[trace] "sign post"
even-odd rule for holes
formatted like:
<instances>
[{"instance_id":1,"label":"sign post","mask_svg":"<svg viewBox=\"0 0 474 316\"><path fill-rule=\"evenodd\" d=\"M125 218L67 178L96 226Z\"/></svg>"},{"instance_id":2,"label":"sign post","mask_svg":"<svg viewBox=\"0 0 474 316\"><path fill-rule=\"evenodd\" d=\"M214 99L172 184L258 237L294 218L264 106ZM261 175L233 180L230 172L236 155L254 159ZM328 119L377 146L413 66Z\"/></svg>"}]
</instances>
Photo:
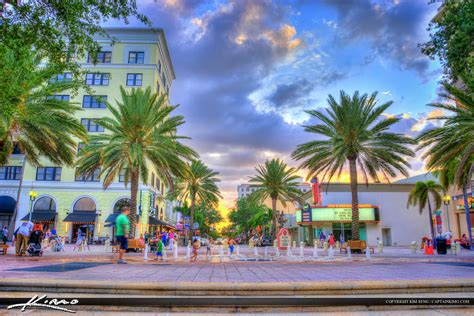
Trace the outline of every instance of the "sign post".
<instances>
[{"instance_id":1,"label":"sign post","mask_svg":"<svg viewBox=\"0 0 474 316\"><path fill-rule=\"evenodd\" d=\"M291 237L287 228L281 228L277 234L278 248L280 250L286 250L291 247Z\"/></svg>"}]
</instances>

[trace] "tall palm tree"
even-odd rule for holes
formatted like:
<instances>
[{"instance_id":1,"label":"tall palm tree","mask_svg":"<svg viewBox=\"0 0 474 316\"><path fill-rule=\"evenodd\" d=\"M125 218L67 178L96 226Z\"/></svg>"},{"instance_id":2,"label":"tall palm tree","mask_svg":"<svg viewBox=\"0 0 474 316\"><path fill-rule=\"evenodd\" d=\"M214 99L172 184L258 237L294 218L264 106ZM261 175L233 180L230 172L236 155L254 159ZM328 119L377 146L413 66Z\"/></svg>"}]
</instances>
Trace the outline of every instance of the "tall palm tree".
<instances>
[{"instance_id":1,"label":"tall palm tree","mask_svg":"<svg viewBox=\"0 0 474 316\"><path fill-rule=\"evenodd\" d=\"M84 141L87 139L87 132L74 114L80 107L67 101L54 98L54 94L63 94L66 90L70 91L75 89L81 84L74 80L68 81L49 81L62 70L50 65L39 67L43 57L29 47L19 46L16 50L0 45L0 113L0 166L8 164L11 155L16 147L24 154L21 178L17 194L15 209L9 225L12 234L17 214L19 201L21 194L24 172L27 161L34 166L38 166L40 156L45 157L54 164L73 165L77 144L75 137Z\"/></svg>"},{"instance_id":2,"label":"tall palm tree","mask_svg":"<svg viewBox=\"0 0 474 316\"><path fill-rule=\"evenodd\" d=\"M251 194L251 198L261 203L268 198L271 198L272 204L272 238L275 239L278 227L277 226L277 202L280 201L284 207L287 201L297 201L301 202L301 191L297 188L298 184L297 180L299 177L296 173L296 168L289 168L285 162L279 159L275 159L270 160L266 160L264 165L259 165L255 168L257 173L254 177L251 177L249 181L257 190Z\"/></svg>"},{"instance_id":3,"label":"tall palm tree","mask_svg":"<svg viewBox=\"0 0 474 316\"><path fill-rule=\"evenodd\" d=\"M407 146L416 143L412 139L404 135L388 132L389 128L401 119L392 117L382 119L381 115L388 109L393 102L391 101L378 105L377 92L360 95L357 90L352 97L341 90L339 102L330 94L328 98L329 109L307 111L311 116L319 120L318 124L305 126L305 131L316 134L318 139L299 145L292 155L295 160L304 160L300 167L309 169L308 178L319 176L329 182L335 175L340 176L345 166L349 165L352 202L352 239L359 240L359 213L357 189L358 181L358 168L368 185L369 177L376 182L380 182L381 177L388 181L399 172L403 175L408 176L407 168L409 164L404 157L414 157L414 152Z\"/></svg>"},{"instance_id":4,"label":"tall palm tree","mask_svg":"<svg viewBox=\"0 0 474 316\"><path fill-rule=\"evenodd\" d=\"M190 203L189 211L190 215L190 222L192 226L195 219L195 209L197 204L202 204L210 208L217 208L220 200L222 197L216 183L220 181L217 177L219 173L214 171L206 166L201 160L193 160L187 163L182 176L177 178L174 196L184 202L189 201Z\"/></svg>"},{"instance_id":5,"label":"tall palm tree","mask_svg":"<svg viewBox=\"0 0 474 316\"><path fill-rule=\"evenodd\" d=\"M448 112L444 115L433 118L434 119L443 122L443 126L431 129L417 136L420 143L419 149L429 148L423 157L427 160L427 168L433 170L439 169L443 170L455 162L456 165L454 175L451 182L456 187L462 189L464 202L467 226L470 244L473 242L472 237L467 188L472 178L472 174L474 170L474 93L470 91L465 91L447 83L443 83L444 91L438 95L448 102L432 103L429 106ZM452 165L449 169L453 169Z\"/></svg>"},{"instance_id":6,"label":"tall palm tree","mask_svg":"<svg viewBox=\"0 0 474 316\"><path fill-rule=\"evenodd\" d=\"M415 184L415 188L411 191L408 198L407 207L411 205L414 206L418 205L420 214L422 214L423 210L428 206L428 215L431 233L432 240L434 241L436 237L432 219L433 212L430 200L430 196L434 200L435 204L435 209L439 209L442 202L442 198L443 186L434 181L430 180L425 182L420 181Z\"/></svg>"},{"instance_id":7,"label":"tall palm tree","mask_svg":"<svg viewBox=\"0 0 474 316\"><path fill-rule=\"evenodd\" d=\"M103 185L106 189L123 171L125 186L130 182L130 209L131 233L133 237L136 220L137 206L137 194L140 180L147 185L150 168L153 167L168 185L172 186L172 177L176 175L182 175L186 165L183 159L188 159L198 156L192 149L182 144L179 140L185 138L177 135L177 127L185 123L183 116L170 116L177 106L168 105L166 97L151 92L150 87L145 90L139 89L132 89L129 93L121 86L121 100L116 102L116 106L106 104L113 117L106 117L94 120L106 129L106 133L90 136L90 142L80 150L78 162L78 172L91 175L97 168L101 168L100 174L103 179Z\"/></svg>"}]
</instances>

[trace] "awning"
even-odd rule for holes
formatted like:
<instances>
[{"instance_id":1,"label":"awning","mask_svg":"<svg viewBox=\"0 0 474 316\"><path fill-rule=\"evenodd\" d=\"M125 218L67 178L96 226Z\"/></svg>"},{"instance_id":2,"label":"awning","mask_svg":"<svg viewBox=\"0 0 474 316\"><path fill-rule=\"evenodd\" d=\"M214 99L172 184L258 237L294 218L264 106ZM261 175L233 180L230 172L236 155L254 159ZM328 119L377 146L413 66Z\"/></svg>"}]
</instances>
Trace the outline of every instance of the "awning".
<instances>
[{"instance_id":1,"label":"awning","mask_svg":"<svg viewBox=\"0 0 474 316\"><path fill-rule=\"evenodd\" d=\"M54 222L55 220L56 213L51 211L46 212L44 211L35 211L30 215L32 216L31 221L34 222ZM29 219L30 214L28 213L26 216L21 219L21 221L28 221Z\"/></svg>"},{"instance_id":2,"label":"awning","mask_svg":"<svg viewBox=\"0 0 474 316\"><path fill-rule=\"evenodd\" d=\"M113 213L109 215L105 221L105 223L115 223L116 219L120 214L121 213Z\"/></svg>"},{"instance_id":3,"label":"awning","mask_svg":"<svg viewBox=\"0 0 474 316\"><path fill-rule=\"evenodd\" d=\"M4 214L11 215L14 213L15 205L16 203L14 199L8 196L0 196L0 214Z\"/></svg>"},{"instance_id":4,"label":"awning","mask_svg":"<svg viewBox=\"0 0 474 316\"><path fill-rule=\"evenodd\" d=\"M175 227L171 224L164 221L163 221L151 216L149 216L149 225L164 226L165 226L173 228Z\"/></svg>"},{"instance_id":5,"label":"awning","mask_svg":"<svg viewBox=\"0 0 474 316\"><path fill-rule=\"evenodd\" d=\"M76 211L67 215L65 219L64 218L64 222L83 223L95 223L96 217L97 216L95 212L91 211Z\"/></svg>"}]
</instances>

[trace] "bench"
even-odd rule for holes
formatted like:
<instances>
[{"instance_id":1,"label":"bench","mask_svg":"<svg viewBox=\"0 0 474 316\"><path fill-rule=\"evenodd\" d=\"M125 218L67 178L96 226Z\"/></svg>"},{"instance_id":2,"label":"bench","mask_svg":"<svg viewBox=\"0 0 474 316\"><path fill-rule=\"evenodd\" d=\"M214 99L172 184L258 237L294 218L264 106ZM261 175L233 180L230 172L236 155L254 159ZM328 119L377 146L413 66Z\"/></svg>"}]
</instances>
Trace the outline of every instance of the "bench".
<instances>
[{"instance_id":1,"label":"bench","mask_svg":"<svg viewBox=\"0 0 474 316\"><path fill-rule=\"evenodd\" d=\"M0 254L5 255L6 255L9 247L8 245L0 245Z\"/></svg>"},{"instance_id":2,"label":"bench","mask_svg":"<svg viewBox=\"0 0 474 316\"><path fill-rule=\"evenodd\" d=\"M138 239L129 239L128 242L128 249L127 251L133 250L138 252L142 252L145 248L145 245L140 245ZM113 245L112 248L112 253L118 253L120 249L120 245Z\"/></svg>"},{"instance_id":3,"label":"bench","mask_svg":"<svg viewBox=\"0 0 474 316\"><path fill-rule=\"evenodd\" d=\"M350 247L351 251L360 251L361 253L365 253L366 251L367 245L365 241L363 240L349 240L348 242L343 244L340 249L340 253L347 253L347 247ZM369 246L369 251L372 253L374 253L374 248L373 246Z\"/></svg>"}]
</instances>

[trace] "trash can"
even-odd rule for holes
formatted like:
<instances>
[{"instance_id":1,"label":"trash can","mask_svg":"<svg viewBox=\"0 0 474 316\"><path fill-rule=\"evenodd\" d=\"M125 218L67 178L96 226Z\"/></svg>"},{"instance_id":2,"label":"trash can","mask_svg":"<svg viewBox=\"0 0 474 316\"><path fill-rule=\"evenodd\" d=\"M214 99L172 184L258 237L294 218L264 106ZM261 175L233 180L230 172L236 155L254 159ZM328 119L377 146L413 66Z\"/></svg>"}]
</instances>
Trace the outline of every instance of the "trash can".
<instances>
[{"instance_id":1,"label":"trash can","mask_svg":"<svg viewBox=\"0 0 474 316\"><path fill-rule=\"evenodd\" d=\"M447 241L445 238L441 237L437 237L436 239L437 249L437 253L440 254L446 255L447 253Z\"/></svg>"}]
</instances>

